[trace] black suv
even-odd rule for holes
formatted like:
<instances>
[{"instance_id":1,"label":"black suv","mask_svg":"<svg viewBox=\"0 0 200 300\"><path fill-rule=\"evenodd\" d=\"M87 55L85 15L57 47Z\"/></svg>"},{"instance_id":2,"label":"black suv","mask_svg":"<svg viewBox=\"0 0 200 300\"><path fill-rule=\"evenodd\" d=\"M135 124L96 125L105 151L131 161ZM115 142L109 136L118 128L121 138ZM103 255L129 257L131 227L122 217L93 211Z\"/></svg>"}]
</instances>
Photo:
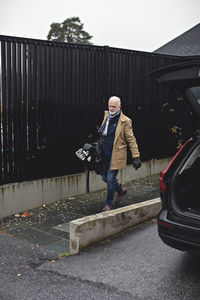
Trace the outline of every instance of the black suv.
<instances>
[{"instance_id":1,"label":"black suv","mask_svg":"<svg viewBox=\"0 0 200 300\"><path fill-rule=\"evenodd\" d=\"M200 186L200 130L197 130L193 135L182 147L176 154L166 168L160 174L160 193L162 205L162 209L157 219L159 237L168 245L177 249L185 251L200 253L200 194L199 190ZM193 113L200 121L200 60L195 60L170 66L154 71L153 74L156 78L158 82L165 84L173 88L176 93L181 94L183 98L191 108Z\"/></svg>"}]
</instances>

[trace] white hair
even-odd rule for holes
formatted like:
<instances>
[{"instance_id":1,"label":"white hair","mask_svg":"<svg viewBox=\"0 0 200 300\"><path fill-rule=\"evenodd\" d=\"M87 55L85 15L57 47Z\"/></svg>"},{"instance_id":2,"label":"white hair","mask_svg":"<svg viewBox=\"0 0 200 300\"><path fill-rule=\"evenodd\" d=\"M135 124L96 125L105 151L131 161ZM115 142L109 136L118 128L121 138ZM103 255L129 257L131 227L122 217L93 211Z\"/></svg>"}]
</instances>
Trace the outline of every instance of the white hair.
<instances>
[{"instance_id":1,"label":"white hair","mask_svg":"<svg viewBox=\"0 0 200 300\"><path fill-rule=\"evenodd\" d=\"M111 100L118 100L118 105L121 105L121 99L119 97L115 96L112 96L110 97L108 102Z\"/></svg>"}]
</instances>

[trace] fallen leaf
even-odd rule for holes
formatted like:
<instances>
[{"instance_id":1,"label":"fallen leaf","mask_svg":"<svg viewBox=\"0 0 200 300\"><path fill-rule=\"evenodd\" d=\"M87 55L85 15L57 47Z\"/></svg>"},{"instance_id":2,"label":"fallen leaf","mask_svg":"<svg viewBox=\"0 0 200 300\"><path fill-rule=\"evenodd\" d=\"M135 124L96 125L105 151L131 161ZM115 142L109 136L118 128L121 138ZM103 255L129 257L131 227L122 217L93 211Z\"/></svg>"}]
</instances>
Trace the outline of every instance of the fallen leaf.
<instances>
[{"instance_id":1,"label":"fallen leaf","mask_svg":"<svg viewBox=\"0 0 200 300\"><path fill-rule=\"evenodd\" d=\"M23 217L27 217L31 215L31 213L29 212L24 212L21 216Z\"/></svg>"},{"instance_id":2,"label":"fallen leaf","mask_svg":"<svg viewBox=\"0 0 200 300\"><path fill-rule=\"evenodd\" d=\"M23 269L25 267L23 265L19 267L19 269Z\"/></svg>"},{"instance_id":3,"label":"fallen leaf","mask_svg":"<svg viewBox=\"0 0 200 300\"><path fill-rule=\"evenodd\" d=\"M0 234L5 234L7 232L4 230L0 230Z\"/></svg>"},{"instance_id":4,"label":"fallen leaf","mask_svg":"<svg viewBox=\"0 0 200 300\"><path fill-rule=\"evenodd\" d=\"M15 214L15 217L20 217L20 214Z\"/></svg>"},{"instance_id":5,"label":"fallen leaf","mask_svg":"<svg viewBox=\"0 0 200 300\"><path fill-rule=\"evenodd\" d=\"M52 263L55 263L57 261L55 260L51 260Z\"/></svg>"},{"instance_id":6,"label":"fallen leaf","mask_svg":"<svg viewBox=\"0 0 200 300\"><path fill-rule=\"evenodd\" d=\"M76 198L74 197L69 197L68 200L72 200Z\"/></svg>"},{"instance_id":7,"label":"fallen leaf","mask_svg":"<svg viewBox=\"0 0 200 300\"><path fill-rule=\"evenodd\" d=\"M17 276L19 277L23 274L18 273Z\"/></svg>"}]
</instances>

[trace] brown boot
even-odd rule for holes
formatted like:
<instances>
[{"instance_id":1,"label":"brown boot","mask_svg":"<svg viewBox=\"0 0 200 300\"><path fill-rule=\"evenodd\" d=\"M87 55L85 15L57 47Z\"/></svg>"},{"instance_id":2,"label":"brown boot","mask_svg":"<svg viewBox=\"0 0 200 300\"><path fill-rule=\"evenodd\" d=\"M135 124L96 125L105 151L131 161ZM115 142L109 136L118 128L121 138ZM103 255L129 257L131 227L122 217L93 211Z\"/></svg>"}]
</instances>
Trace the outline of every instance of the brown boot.
<instances>
[{"instance_id":1,"label":"brown boot","mask_svg":"<svg viewBox=\"0 0 200 300\"><path fill-rule=\"evenodd\" d=\"M105 206L102 210L103 212L108 211L112 210L111 209L111 207L107 205L105 205Z\"/></svg>"},{"instance_id":2,"label":"brown boot","mask_svg":"<svg viewBox=\"0 0 200 300\"><path fill-rule=\"evenodd\" d=\"M118 206L119 205L121 201L123 196L126 195L127 191L124 187L122 190L122 192L118 193L118 194L115 204Z\"/></svg>"}]
</instances>

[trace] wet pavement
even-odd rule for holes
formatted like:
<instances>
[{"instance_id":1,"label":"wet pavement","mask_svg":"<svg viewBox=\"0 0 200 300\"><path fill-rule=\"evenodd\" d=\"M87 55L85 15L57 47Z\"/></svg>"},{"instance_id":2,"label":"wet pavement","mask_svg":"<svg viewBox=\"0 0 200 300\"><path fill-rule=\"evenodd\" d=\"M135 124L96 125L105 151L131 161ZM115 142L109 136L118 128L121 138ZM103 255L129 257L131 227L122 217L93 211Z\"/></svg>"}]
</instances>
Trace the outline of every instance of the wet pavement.
<instances>
[{"instance_id":1,"label":"wet pavement","mask_svg":"<svg viewBox=\"0 0 200 300\"><path fill-rule=\"evenodd\" d=\"M100 191L83 194L61 200L51 204L44 204L40 207L16 214L12 216L0 219L0 233L6 233L12 236L29 242L39 248L42 248L48 252L60 255L65 254L69 252L69 225L70 221L89 215L100 213L105 203L106 193L106 189ZM123 198L121 202L120 207L149 200L154 198L159 197L159 174L150 176L129 182L124 185L127 188L128 192ZM116 209L115 205L113 205L113 209Z\"/></svg>"}]
</instances>

